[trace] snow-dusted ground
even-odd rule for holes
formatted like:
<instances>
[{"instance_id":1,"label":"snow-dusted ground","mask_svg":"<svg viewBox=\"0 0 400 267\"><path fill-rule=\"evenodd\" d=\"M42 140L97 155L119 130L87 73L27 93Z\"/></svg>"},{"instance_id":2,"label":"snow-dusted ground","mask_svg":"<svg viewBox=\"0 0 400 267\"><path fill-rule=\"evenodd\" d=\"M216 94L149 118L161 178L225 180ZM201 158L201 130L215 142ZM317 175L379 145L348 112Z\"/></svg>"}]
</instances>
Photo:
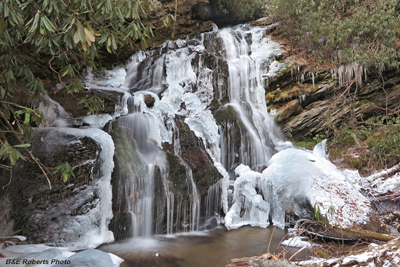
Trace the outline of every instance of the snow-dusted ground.
<instances>
[{"instance_id":1,"label":"snow-dusted ground","mask_svg":"<svg viewBox=\"0 0 400 267\"><path fill-rule=\"evenodd\" d=\"M398 191L400 188L400 163L389 169L378 172L367 177L353 177L356 178L352 181L356 184L362 189L370 193L372 197L384 194Z\"/></svg>"},{"instance_id":2,"label":"snow-dusted ground","mask_svg":"<svg viewBox=\"0 0 400 267\"><path fill-rule=\"evenodd\" d=\"M345 265L346 266L365 266L372 267L381 266L385 267L394 266L400 266L400 237L396 237L395 239L384 244L370 244L368 248L361 251L352 253L339 258L333 258L328 260L319 258L311 258L310 260L304 261L296 262L297 265L304 266L312 265L315 266L331 266L336 267ZM398 191L400 187L400 164L399 164L389 169L378 172L367 177L362 177L358 175L353 175L349 177L350 182L360 191L362 191L372 199L376 196L394 193ZM310 244L295 238L287 240L285 244L296 246L308 246Z\"/></svg>"},{"instance_id":3,"label":"snow-dusted ground","mask_svg":"<svg viewBox=\"0 0 400 267\"><path fill-rule=\"evenodd\" d=\"M316 266L330 266L334 267L343 266L359 266L378 267L400 266L400 237L385 244L381 244L379 245L374 243L370 244L368 248L360 252L356 252L350 255L347 255L340 258L333 258L328 260L319 258L313 258L309 260L297 262L296 264L302 266L307 266L311 265Z\"/></svg>"}]
</instances>

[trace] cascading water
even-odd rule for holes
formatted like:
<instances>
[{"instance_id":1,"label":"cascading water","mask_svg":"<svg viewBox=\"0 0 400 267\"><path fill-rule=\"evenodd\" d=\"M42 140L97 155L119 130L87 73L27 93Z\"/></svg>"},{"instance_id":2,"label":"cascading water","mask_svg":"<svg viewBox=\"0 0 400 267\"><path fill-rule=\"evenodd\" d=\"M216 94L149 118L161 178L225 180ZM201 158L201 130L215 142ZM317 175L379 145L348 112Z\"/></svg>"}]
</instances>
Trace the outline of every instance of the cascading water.
<instances>
[{"instance_id":1,"label":"cascading water","mask_svg":"<svg viewBox=\"0 0 400 267\"><path fill-rule=\"evenodd\" d=\"M118 127L126 129L125 135L132 143L132 151L127 151L127 153L136 153L138 158L129 162L125 162L124 167L131 169L124 174L128 174L126 188L126 194L129 199L128 203L128 211L132 213L132 220L133 236L151 236L153 232L152 229L152 218L154 182L154 165L160 155L159 149L149 134L151 119L147 115L137 112L123 117L118 120ZM134 169L140 164L142 171L138 173Z\"/></svg>"},{"instance_id":2,"label":"cascading water","mask_svg":"<svg viewBox=\"0 0 400 267\"><path fill-rule=\"evenodd\" d=\"M140 251L140 247L152 247L155 239L148 238L153 235L208 229L224 221L227 229L235 229L245 225L267 227L271 222L278 227L285 228L287 214L295 218L310 218L314 206L332 223L344 227L368 222L372 204L350 183L360 176L351 171L339 171L326 159L324 143L317 145L313 152L292 148L290 143L283 142L266 108L264 87L286 64L274 60L281 52L278 44L265 37L268 27L239 26L233 28L190 36L144 52L139 52L133 56L127 72L123 68L107 72L112 80L98 83L95 77L89 77L86 84L96 90L110 90L108 95L117 92L120 97L116 102L115 113L76 119L70 117L61 106L46 98L46 117L50 117L45 126L74 126L88 129L59 128L55 131L64 131L68 135L91 139L98 143L101 177L94 185L94 194L99 197L88 205L86 214L74 216L65 224L65 233L87 246L93 246L112 241L112 233L106 228L113 214L109 227L117 239L134 236L146 238L128 243L129 249ZM361 67L355 65L336 71L343 82L355 76L359 78L363 72ZM103 131L94 128L107 128L113 139ZM112 215L111 208L110 179L112 183ZM243 238L235 239L233 243L242 244ZM93 164L91 159L81 164Z\"/></svg>"},{"instance_id":3,"label":"cascading water","mask_svg":"<svg viewBox=\"0 0 400 267\"><path fill-rule=\"evenodd\" d=\"M224 153L222 160L224 166L233 177L233 169L240 164L244 164L258 170L268 165L268 160L279 148L283 143L274 123L273 118L269 116L266 108L264 86L262 78L262 74L272 75L268 72L272 70L271 66L278 63L273 59L281 53L277 45L263 36L264 31L256 28L249 31L226 29L221 30L217 36L223 40L223 47L222 51L228 64L229 77L228 84L228 90L229 102L219 109L235 113L235 122L230 121L226 121L222 128L222 145ZM235 142L235 133L240 130L240 143Z\"/></svg>"},{"instance_id":4,"label":"cascading water","mask_svg":"<svg viewBox=\"0 0 400 267\"><path fill-rule=\"evenodd\" d=\"M283 141L273 119L267 112L264 87L268 87L268 81L289 64L276 61L282 52L279 45L266 36L269 28L241 26L192 35L134 55L127 69L126 77L119 89L132 94L127 106L130 114L121 117L113 127L113 135L116 145L116 170L114 174L114 221L136 236L198 230L209 227L225 215L225 225L229 230L248 224L265 227L271 222L280 227L285 227L285 217L287 212L296 217L309 216L309 205L320 204L323 211L329 207L322 196L324 192L316 190L310 195L305 189L296 194L297 172L303 174L308 186L314 185L319 178L330 179L330 174L326 174L311 162L317 162L324 168L333 168L315 159L306 152L290 149L293 144ZM298 170L291 171L291 167L285 164L285 156ZM296 163L307 159L301 166ZM315 171L309 174L304 168Z\"/></svg>"},{"instance_id":5,"label":"cascading water","mask_svg":"<svg viewBox=\"0 0 400 267\"><path fill-rule=\"evenodd\" d=\"M132 218L128 220L131 225L133 236L146 236L156 233L169 233L185 230L194 231L211 218L218 218L229 210L228 197L229 176L234 179L233 170L242 163L256 169L267 167L269 158L276 152L283 143L266 108L262 75L273 76L280 64L273 59L281 53L278 44L263 36L268 28L253 28L237 27L192 36L173 42L167 42L160 47L144 52L139 52L133 56L124 82L120 89L135 91L128 103L129 114L118 119L118 134L112 135L116 138L118 174L124 196L118 197L117 211L131 214ZM217 176L209 180L205 190L197 189L202 178L194 177L192 168L196 166L200 156L204 162L210 161ZM183 131L182 127L190 130L192 138L198 138L197 145L207 152L201 156L192 155L182 148L183 144L181 133L187 137L188 132ZM180 168L185 170L185 192L174 190L176 174L170 171L174 168L171 157L179 163ZM156 175L162 183L161 197L154 195L154 181Z\"/></svg>"}]
</instances>

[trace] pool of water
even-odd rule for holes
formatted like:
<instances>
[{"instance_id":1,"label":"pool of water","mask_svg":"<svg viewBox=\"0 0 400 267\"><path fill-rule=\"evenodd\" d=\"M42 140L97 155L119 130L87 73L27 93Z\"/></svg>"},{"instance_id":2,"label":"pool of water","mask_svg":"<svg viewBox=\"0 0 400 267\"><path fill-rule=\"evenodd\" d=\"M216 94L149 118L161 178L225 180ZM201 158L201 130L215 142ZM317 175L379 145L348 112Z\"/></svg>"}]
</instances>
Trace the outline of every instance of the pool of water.
<instances>
[{"instance_id":1,"label":"pool of water","mask_svg":"<svg viewBox=\"0 0 400 267\"><path fill-rule=\"evenodd\" d=\"M268 251L268 246L270 252L275 252L281 241L287 237L287 231L272 227L265 228L243 227L239 229L228 231L224 227L220 227L207 231L182 234L153 236L152 238L135 238L129 239L102 246L98 249L108 252L116 254L125 260L122 266L154 266L177 267L196 266L219 267L226 266L229 260L233 258L256 256L262 255ZM288 248L287 256L289 256L298 250L295 248ZM306 256L303 254L299 254L300 258Z\"/></svg>"}]
</instances>

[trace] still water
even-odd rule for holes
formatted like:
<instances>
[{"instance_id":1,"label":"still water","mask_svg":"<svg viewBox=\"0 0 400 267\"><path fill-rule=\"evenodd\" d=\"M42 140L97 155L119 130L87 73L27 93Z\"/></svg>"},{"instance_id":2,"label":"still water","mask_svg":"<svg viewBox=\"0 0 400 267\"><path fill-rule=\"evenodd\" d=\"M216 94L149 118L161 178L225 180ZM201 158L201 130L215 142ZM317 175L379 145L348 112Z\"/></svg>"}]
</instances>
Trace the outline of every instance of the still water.
<instances>
[{"instance_id":1,"label":"still water","mask_svg":"<svg viewBox=\"0 0 400 267\"><path fill-rule=\"evenodd\" d=\"M262 255L268 251L269 242L270 244L269 252L275 252L282 239L286 238L287 231L272 227L265 228L243 227L237 230L227 231L223 226L215 229L207 231L182 234L153 236L152 238L138 238L128 239L108 245L103 245L98 249L116 254L125 260L122 266L133 266L137 267L146 266L185 267L189 266L194 267L219 267L226 266L229 260L233 258L256 256ZM294 253L298 249L292 248L287 248L288 252L287 256Z\"/></svg>"}]
</instances>

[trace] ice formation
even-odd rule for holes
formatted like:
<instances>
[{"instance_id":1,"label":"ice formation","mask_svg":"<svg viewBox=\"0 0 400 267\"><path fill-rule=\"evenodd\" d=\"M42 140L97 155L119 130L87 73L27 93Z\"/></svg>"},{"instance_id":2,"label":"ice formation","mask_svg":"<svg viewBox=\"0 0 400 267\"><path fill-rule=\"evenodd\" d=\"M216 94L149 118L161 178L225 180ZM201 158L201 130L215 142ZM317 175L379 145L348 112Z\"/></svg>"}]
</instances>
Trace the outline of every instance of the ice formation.
<instances>
[{"instance_id":1,"label":"ice formation","mask_svg":"<svg viewBox=\"0 0 400 267\"><path fill-rule=\"evenodd\" d=\"M340 171L326 159L324 143L318 145L313 152L292 148L292 144L284 141L266 107L264 86L288 64L276 60L283 52L278 44L267 37L268 27L240 26L199 34L174 41L168 41L158 47L134 54L127 67L106 72L106 79L99 78L89 71L85 83L90 88L119 92L123 95L113 114L81 118L89 130L67 130L77 134L84 134L106 144L103 149L103 177L98 186L102 196L101 209L92 211L91 215L81 219L87 226L100 219L100 227L93 230L82 228L88 245L109 241L111 237L106 225L111 216L111 200L110 177L113 166L112 156L113 144L109 136L93 128L101 128L112 119L116 119L116 124L123 129L127 141L115 141L122 149L116 153L121 169L120 178L125 181L123 195L129 204L127 212L132 216L134 236L148 236L154 233L152 229L170 234L179 229L178 225L186 223L185 229L193 231L199 229L200 211L202 206L206 206L206 217L220 217L221 209L226 214L225 224L228 229L233 229L246 225L266 227L271 223L281 228L285 227L287 213L296 218L311 217L310 211L317 205L322 215L328 216L331 224L345 226L368 221L369 201L361 195L351 182L358 173ZM202 203L189 165L182 156L177 117L183 117L186 125L202 142L206 151L223 178L208 190L207 203ZM174 154L185 167L190 205L183 207L172 189L173 184L167 174L168 166L163 144L172 145ZM154 215L154 181L156 172L161 175L167 211ZM360 73L359 66L350 66L345 70L337 70L341 80ZM52 106L53 110L60 108Z\"/></svg>"},{"instance_id":2,"label":"ice formation","mask_svg":"<svg viewBox=\"0 0 400 267\"><path fill-rule=\"evenodd\" d=\"M71 216L69 220L65 224L64 231L66 231L70 239L75 236L77 240L72 244L77 247L95 247L103 243L114 241L113 233L108 230L108 225L113 215L111 207L111 196L112 194L110 184L111 176L114 166L113 156L114 154L114 143L110 135L103 131L95 128L85 129L63 128L54 128L58 131L76 136L90 137L99 144L101 148L100 154L101 164L101 176L95 185L95 190L94 194L98 196L99 200L99 203L85 215Z\"/></svg>"},{"instance_id":3,"label":"ice formation","mask_svg":"<svg viewBox=\"0 0 400 267\"><path fill-rule=\"evenodd\" d=\"M372 211L369 200L358 191L349 181L350 176L358 175L359 173L339 170L321 154L320 146L313 152L290 148L277 153L271 158L269 167L260 174L243 165L236 168L237 178L234 185L234 203L226 217L226 227L231 230L246 224L255 226L266 227L271 216L273 224L281 228L285 228L285 214L291 214L298 218L309 218L314 215L309 213L317 205L322 215L327 216L330 224L345 227L351 226L355 223L362 224L369 221L368 214Z\"/></svg>"},{"instance_id":4,"label":"ice formation","mask_svg":"<svg viewBox=\"0 0 400 267\"><path fill-rule=\"evenodd\" d=\"M234 229L247 224L266 228L270 223L283 228L287 224L286 214L297 218L312 217L311 211L317 206L322 214L329 217L330 224L344 226L368 221L370 202L361 195L351 181L357 173L339 170L327 160L324 143L319 144L313 152L294 149L289 142L284 142L266 107L264 85L288 64L276 60L282 53L280 46L265 35L269 28L238 26L167 42L159 47L133 55L127 68L125 80L120 79L118 90L135 91L127 102L128 115L118 121L133 132L139 132L146 128L145 139L133 137L139 144L150 143L156 146L139 153L152 172L155 166L162 170L168 167L161 151L163 143L173 144L175 155L185 162L184 158L180 157L180 143L175 117L184 115L186 124L203 143L223 179L210 189L206 205L209 214L218 206L226 213L225 224L228 229ZM192 190L190 229L197 230L200 200L187 163L188 187ZM167 232L171 233L172 225L178 219L173 217L177 197L170 191L169 178L163 176L164 187L167 197ZM206 58L216 56L227 68L226 80L212 68ZM145 212L137 207L139 200L132 209L137 225L149 225L140 218ZM350 65L347 69L336 71L340 77L357 74L359 67ZM143 116L148 124L132 123L128 126L122 123L133 116ZM150 150L159 155L149 161L146 155ZM219 105L215 114L209 110L216 100ZM146 104L147 97L154 99L151 105ZM122 72L119 68L116 74L111 76L119 77ZM139 185L133 185L131 191Z\"/></svg>"},{"instance_id":5,"label":"ice formation","mask_svg":"<svg viewBox=\"0 0 400 267\"><path fill-rule=\"evenodd\" d=\"M34 245L23 245L13 246L0 250L7 258L0 258L0 265L5 266L9 265L16 266L39 266L43 267L58 266L75 266L118 267L124 260L111 253L107 253L96 249L89 249L79 252L75 252L72 248L64 247L52 247L39 244Z\"/></svg>"}]
</instances>

